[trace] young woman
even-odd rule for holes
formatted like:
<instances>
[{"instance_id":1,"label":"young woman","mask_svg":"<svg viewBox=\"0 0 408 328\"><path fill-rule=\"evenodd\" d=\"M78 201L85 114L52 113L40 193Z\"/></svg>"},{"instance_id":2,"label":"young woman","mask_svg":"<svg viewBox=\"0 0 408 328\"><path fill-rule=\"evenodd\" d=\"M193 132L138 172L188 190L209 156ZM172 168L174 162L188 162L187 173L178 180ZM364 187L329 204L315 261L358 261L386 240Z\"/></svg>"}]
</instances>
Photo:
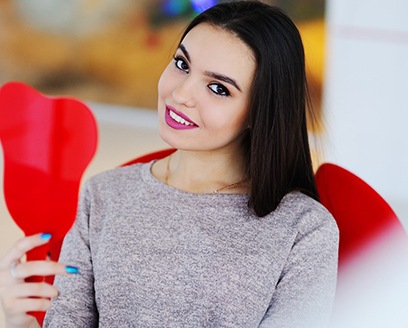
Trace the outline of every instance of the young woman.
<instances>
[{"instance_id":1,"label":"young woman","mask_svg":"<svg viewBox=\"0 0 408 328\"><path fill-rule=\"evenodd\" d=\"M290 19L276 8L258 2L244 1L216 5L194 19L184 33L172 60L160 77L158 107L160 136L177 151L163 160L111 170L89 179L82 193L76 223L66 237L61 255L60 262L19 263L19 259L29 249L44 243L50 236L45 234L23 238L1 261L1 294L9 327L27 327L34 322L26 312L48 308L47 296L54 299L45 319L45 327L320 327L328 323L334 297L337 269L338 230L334 220L319 203L311 163L306 126L306 105L307 93L303 47L298 31ZM57 274L55 286L26 284L23 279L34 274ZM80 273L68 277L69 273L79 268ZM61 263L68 263L76 267L66 267Z\"/></svg>"}]
</instances>

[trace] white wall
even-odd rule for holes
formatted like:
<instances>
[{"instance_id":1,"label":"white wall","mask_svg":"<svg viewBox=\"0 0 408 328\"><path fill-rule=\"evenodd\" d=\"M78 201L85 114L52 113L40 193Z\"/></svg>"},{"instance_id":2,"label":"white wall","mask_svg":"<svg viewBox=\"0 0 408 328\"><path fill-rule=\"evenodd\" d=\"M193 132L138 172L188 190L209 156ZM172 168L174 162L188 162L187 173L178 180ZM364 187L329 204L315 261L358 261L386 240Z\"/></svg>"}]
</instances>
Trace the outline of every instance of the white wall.
<instances>
[{"instance_id":1,"label":"white wall","mask_svg":"<svg viewBox=\"0 0 408 328\"><path fill-rule=\"evenodd\" d=\"M369 0L327 0L327 16L328 22L326 84L324 106L327 121L328 159L347 168L361 177L379 192L392 206L407 227L408 219L408 67L408 0L375 1Z\"/></svg>"}]
</instances>

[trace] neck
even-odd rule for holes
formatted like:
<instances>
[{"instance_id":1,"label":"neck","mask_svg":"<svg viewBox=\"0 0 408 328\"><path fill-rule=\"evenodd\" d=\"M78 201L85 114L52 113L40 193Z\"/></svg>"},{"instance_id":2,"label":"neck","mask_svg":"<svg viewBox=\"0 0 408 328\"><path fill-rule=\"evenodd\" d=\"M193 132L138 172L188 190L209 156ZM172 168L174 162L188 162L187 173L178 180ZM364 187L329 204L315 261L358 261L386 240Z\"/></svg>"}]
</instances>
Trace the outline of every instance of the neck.
<instances>
[{"instance_id":1,"label":"neck","mask_svg":"<svg viewBox=\"0 0 408 328\"><path fill-rule=\"evenodd\" d=\"M222 192L242 193L247 191L247 186L244 165L244 160L240 154L229 153L220 154L201 152L197 152L183 151L179 150L169 158L165 159L166 165L164 182L176 188L197 193Z\"/></svg>"}]
</instances>

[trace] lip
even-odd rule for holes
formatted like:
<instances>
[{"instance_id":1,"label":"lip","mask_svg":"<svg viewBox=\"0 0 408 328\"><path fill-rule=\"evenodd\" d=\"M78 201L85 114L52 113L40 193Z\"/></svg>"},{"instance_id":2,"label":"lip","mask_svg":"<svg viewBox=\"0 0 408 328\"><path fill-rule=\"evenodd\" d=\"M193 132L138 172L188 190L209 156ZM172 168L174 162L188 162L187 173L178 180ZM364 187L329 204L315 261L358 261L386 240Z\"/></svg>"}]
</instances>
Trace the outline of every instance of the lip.
<instances>
[{"instance_id":1,"label":"lip","mask_svg":"<svg viewBox=\"0 0 408 328\"><path fill-rule=\"evenodd\" d=\"M165 120L168 126L169 126L174 129L179 130L184 130L193 129L198 127L198 125L196 124L184 114L178 111L174 108L170 106L166 105L165 116ZM192 123L192 125L186 125L175 121L170 115L170 111L171 111L190 123Z\"/></svg>"}]
</instances>

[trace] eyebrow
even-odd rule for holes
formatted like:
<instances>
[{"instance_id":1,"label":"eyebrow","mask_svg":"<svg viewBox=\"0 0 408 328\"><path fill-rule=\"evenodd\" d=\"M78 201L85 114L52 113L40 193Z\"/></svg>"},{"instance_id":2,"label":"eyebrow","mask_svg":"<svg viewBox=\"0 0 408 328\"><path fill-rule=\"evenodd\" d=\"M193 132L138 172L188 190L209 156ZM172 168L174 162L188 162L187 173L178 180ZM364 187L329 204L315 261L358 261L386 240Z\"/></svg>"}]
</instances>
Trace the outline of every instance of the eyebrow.
<instances>
[{"instance_id":1,"label":"eyebrow","mask_svg":"<svg viewBox=\"0 0 408 328\"><path fill-rule=\"evenodd\" d=\"M241 92L242 92L241 89L235 80L225 75L213 72L207 71L204 72L205 75L230 84L235 87L235 88ZM189 54L187 50L183 44L179 44L178 48L182 51L184 55L191 64L191 59Z\"/></svg>"},{"instance_id":2,"label":"eyebrow","mask_svg":"<svg viewBox=\"0 0 408 328\"><path fill-rule=\"evenodd\" d=\"M183 44L179 44L178 48L181 50L189 62L191 63L191 59L189 54L184 45Z\"/></svg>"},{"instance_id":3,"label":"eyebrow","mask_svg":"<svg viewBox=\"0 0 408 328\"><path fill-rule=\"evenodd\" d=\"M242 92L240 87L238 85L235 80L227 76L220 74L212 72L206 71L205 70L204 74L210 77L223 81L232 85L241 92Z\"/></svg>"}]
</instances>

